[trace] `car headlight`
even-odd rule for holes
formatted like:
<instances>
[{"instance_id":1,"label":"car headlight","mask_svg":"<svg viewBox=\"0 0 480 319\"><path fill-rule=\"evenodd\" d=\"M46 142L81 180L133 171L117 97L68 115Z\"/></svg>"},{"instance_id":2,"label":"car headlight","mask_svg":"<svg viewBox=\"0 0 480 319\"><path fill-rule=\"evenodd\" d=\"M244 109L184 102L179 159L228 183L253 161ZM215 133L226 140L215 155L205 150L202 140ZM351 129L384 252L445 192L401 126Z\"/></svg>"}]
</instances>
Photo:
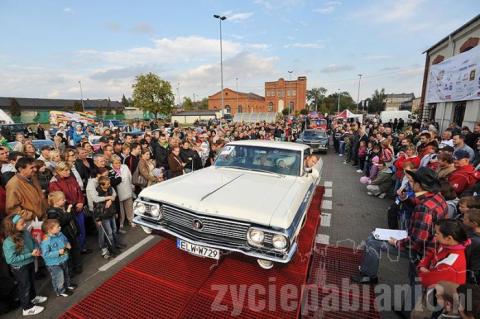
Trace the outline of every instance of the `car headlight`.
<instances>
[{"instance_id":1,"label":"car headlight","mask_svg":"<svg viewBox=\"0 0 480 319\"><path fill-rule=\"evenodd\" d=\"M146 212L146 208L145 204L140 202L136 202L135 209L138 213L143 214Z\"/></svg>"},{"instance_id":2,"label":"car headlight","mask_svg":"<svg viewBox=\"0 0 480 319\"><path fill-rule=\"evenodd\" d=\"M258 229L250 229L247 237L249 244L256 246L260 246L263 244L264 238L265 236L263 231Z\"/></svg>"},{"instance_id":3,"label":"car headlight","mask_svg":"<svg viewBox=\"0 0 480 319\"><path fill-rule=\"evenodd\" d=\"M157 217L155 218L159 217L161 212L160 213L160 208L157 206L152 206L150 210L150 213L152 217Z\"/></svg>"},{"instance_id":4,"label":"car headlight","mask_svg":"<svg viewBox=\"0 0 480 319\"><path fill-rule=\"evenodd\" d=\"M287 239L284 235L278 234L273 236L272 241L274 248L281 250L286 248L287 246Z\"/></svg>"}]
</instances>

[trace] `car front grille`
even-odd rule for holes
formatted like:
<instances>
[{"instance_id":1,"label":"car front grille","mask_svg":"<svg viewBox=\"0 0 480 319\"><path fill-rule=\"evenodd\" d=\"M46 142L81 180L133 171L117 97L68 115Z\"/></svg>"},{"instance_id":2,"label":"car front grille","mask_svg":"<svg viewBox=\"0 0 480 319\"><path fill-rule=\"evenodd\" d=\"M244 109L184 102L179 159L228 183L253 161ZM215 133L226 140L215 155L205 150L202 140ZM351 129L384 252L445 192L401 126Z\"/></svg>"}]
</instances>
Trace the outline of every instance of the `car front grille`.
<instances>
[{"instance_id":1,"label":"car front grille","mask_svg":"<svg viewBox=\"0 0 480 319\"><path fill-rule=\"evenodd\" d=\"M205 235L205 239L210 238L211 235L227 238L244 242L247 242L247 233L250 225L246 223L236 222L223 219L211 218L212 217L201 216L190 211L170 205L163 204L163 208L164 222L166 222L166 226L180 226L197 237L202 238L202 235ZM200 229L195 229L194 226L195 221L199 221L204 226Z\"/></svg>"}]
</instances>

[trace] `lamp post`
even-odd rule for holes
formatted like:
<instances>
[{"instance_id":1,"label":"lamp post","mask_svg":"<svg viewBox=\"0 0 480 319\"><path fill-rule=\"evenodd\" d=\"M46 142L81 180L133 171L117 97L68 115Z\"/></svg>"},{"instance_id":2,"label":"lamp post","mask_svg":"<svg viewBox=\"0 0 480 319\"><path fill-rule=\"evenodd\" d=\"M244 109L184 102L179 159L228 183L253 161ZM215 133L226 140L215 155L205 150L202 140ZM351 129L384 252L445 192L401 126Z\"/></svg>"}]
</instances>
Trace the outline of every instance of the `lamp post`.
<instances>
[{"instance_id":1,"label":"lamp post","mask_svg":"<svg viewBox=\"0 0 480 319\"><path fill-rule=\"evenodd\" d=\"M84 102L83 97L83 92L82 88L81 81L78 81L80 88L81 97L82 111L85 112Z\"/></svg>"},{"instance_id":2,"label":"lamp post","mask_svg":"<svg viewBox=\"0 0 480 319\"><path fill-rule=\"evenodd\" d=\"M239 95L238 86L238 77L235 78L236 82L236 101L237 113L238 111L238 105L239 107L238 100ZM243 113L243 110L242 111Z\"/></svg>"},{"instance_id":3,"label":"lamp post","mask_svg":"<svg viewBox=\"0 0 480 319\"><path fill-rule=\"evenodd\" d=\"M222 113L223 115L225 111L224 108L224 94L223 89L224 91L223 84L223 57L222 38L222 21L225 20L226 20L226 16L216 15L217 14L213 15L214 18L219 19L220 33L220 57L221 77L221 105Z\"/></svg>"},{"instance_id":4,"label":"lamp post","mask_svg":"<svg viewBox=\"0 0 480 319\"><path fill-rule=\"evenodd\" d=\"M362 74L358 74L359 78L358 86L357 99L357 114L358 112L359 105L360 99L359 101L360 87Z\"/></svg>"}]
</instances>

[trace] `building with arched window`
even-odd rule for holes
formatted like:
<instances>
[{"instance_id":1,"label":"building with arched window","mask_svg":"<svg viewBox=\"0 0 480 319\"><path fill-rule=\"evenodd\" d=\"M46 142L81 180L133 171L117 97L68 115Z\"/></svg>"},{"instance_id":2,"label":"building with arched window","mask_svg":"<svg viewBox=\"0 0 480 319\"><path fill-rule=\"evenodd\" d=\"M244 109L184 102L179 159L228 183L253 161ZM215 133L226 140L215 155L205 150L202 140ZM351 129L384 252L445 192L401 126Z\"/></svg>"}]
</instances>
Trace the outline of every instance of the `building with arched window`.
<instances>
[{"instance_id":1,"label":"building with arched window","mask_svg":"<svg viewBox=\"0 0 480 319\"><path fill-rule=\"evenodd\" d=\"M244 112L266 112L265 103L265 98L259 95L251 93L238 92L225 87L224 92L224 104L225 112L233 115ZM222 109L221 104L221 91L220 91L208 97L208 109L220 111Z\"/></svg>"},{"instance_id":2,"label":"building with arched window","mask_svg":"<svg viewBox=\"0 0 480 319\"><path fill-rule=\"evenodd\" d=\"M432 98L429 95L431 91L428 86L432 79L435 79L433 71L436 67L442 67L442 62L453 63L453 59L460 55L465 53L474 48L476 49L469 53L479 56L473 58L480 62L480 49L477 50L480 40L480 15L478 15L454 31L425 51L426 57L422 89L422 96L420 102L420 115L423 120L432 120L438 122L441 130L445 129L450 123L455 122L460 126L468 126L473 130L474 123L480 120L480 96L473 98L458 98L448 97L443 101L438 101L432 102ZM467 77L466 81L480 81L480 74L470 72Z\"/></svg>"}]
</instances>

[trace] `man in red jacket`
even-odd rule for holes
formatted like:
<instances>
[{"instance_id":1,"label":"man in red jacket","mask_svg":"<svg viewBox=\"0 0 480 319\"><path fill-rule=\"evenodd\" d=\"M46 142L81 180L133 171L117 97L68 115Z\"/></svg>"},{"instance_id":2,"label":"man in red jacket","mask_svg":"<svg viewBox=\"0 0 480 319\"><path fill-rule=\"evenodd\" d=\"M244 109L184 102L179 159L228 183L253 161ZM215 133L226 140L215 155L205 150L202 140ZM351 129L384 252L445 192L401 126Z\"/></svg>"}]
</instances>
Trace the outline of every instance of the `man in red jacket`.
<instances>
[{"instance_id":1,"label":"man in red jacket","mask_svg":"<svg viewBox=\"0 0 480 319\"><path fill-rule=\"evenodd\" d=\"M454 165L456 169L449 177L449 182L452 186L458 196L460 196L463 192L469 188L473 187L480 178L480 172L476 171L474 167L470 164L469 160L470 156L468 152L464 150L458 150L453 153Z\"/></svg>"}]
</instances>

